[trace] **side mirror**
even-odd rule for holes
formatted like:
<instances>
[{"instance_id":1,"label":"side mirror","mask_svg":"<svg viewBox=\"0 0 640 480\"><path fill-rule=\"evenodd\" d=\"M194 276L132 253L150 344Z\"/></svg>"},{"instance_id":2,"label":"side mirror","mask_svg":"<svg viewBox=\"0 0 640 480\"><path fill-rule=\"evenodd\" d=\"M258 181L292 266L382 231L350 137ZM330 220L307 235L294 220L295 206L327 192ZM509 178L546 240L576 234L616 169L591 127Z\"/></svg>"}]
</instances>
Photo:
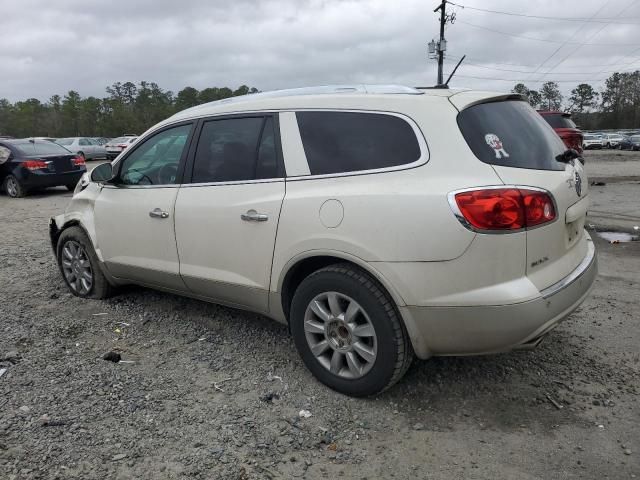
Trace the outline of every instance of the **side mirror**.
<instances>
[{"instance_id":1,"label":"side mirror","mask_svg":"<svg viewBox=\"0 0 640 480\"><path fill-rule=\"evenodd\" d=\"M90 178L92 182L101 183L107 182L113 178L113 171L111 163L105 163L100 165L93 169L91 173Z\"/></svg>"}]
</instances>

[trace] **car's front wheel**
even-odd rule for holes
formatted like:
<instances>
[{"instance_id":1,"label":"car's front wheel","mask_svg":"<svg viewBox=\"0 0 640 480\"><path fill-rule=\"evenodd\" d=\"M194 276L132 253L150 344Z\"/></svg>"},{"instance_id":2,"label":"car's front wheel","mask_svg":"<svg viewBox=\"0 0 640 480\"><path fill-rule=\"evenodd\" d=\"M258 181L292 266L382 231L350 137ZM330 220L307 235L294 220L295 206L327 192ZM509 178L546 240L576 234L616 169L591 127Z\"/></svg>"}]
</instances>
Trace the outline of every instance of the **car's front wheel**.
<instances>
[{"instance_id":1,"label":"car's front wheel","mask_svg":"<svg viewBox=\"0 0 640 480\"><path fill-rule=\"evenodd\" d=\"M79 227L75 226L64 230L59 237L57 245L57 258L60 269L66 284L71 292L78 297L100 299L109 297L112 292L112 287L100 269L99 262L91 243L85 232Z\"/></svg>"},{"instance_id":2,"label":"car's front wheel","mask_svg":"<svg viewBox=\"0 0 640 480\"><path fill-rule=\"evenodd\" d=\"M318 270L301 282L293 297L290 315L290 325L295 344L309 370L323 383L333 389L345 394L355 396L367 396L376 394L390 387L404 375L413 358L413 352L406 329L397 313L392 300L382 286L366 272L349 264L337 264Z\"/></svg>"}]
</instances>

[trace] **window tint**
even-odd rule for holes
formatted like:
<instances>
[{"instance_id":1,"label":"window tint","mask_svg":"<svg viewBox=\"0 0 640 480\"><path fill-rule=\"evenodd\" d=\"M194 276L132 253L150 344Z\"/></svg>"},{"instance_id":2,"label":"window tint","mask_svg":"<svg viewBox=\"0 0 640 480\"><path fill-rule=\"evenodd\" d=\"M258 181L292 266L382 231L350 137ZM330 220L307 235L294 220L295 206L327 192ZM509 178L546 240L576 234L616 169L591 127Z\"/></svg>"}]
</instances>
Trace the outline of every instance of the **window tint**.
<instances>
[{"instance_id":1,"label":"window tint","mask_svg":"<svg viewBox=\"0 0 640 480\"><path fill-rule=\"evenodd\" d=\"M192 183L199 183L240 181L278 177L277 158L275 144L273 121L271 117L252 117L250 118L237 118L208 121L203 125L195 156Z\"/></svg>"},{"instance_id":2,"label":"window tint","mask_svg":"<svg viewBox=\"0 0 640 480\"><path fill-rule=\"evenodd\" d=\"M48 141L37 141L31 142L18 143L14 144L17 150L22 154L26 156L41 155L69 155L71 152L62 146Z\"/></svg>"},{"instance_id":3,"label":"window tint","mask_svg":"<svg viewBox=\"0 0 640 480\"><path fill-rule=\"evenodd\" d=\"M165 130L144 141L122 161L119 175L118 183L126 185L157 185L174 184L180 161L191 128L190 124L176 127Z\"/></svg>"},{"instance_id":4,"label":"window tint","mask_svg":"<svg viewBox=\"0 0 640 480\"><path fill-rule=\"evenodd\" d=\"M576 128L576 125L570 117L560 114L553 114L549 115L543 115L543 118L554 128Z\"/></svg>"},{"instance_id":5,"label":"window tint","mask_svg":"<svg viewBox=\"0 0 640 480\"><path fill-rule=\"evenodd\" d=\"M382 114L345 112L297 112L296 115L305 152L309 166L312 175L351 172L391 167L408 164L418 160L421 154L419 144L413 129L407 122L396 116Z\"/></svg>"},{"instance_id":6,"label":"window tint","mask_svg":"<svg viewBox=\"0 0 640 480\"><path fill-rule=\"evenodd\" d=\"M558 135L526 101L501 101L480 104L464 109L458 116L458 124L465 139L476 157L484 163L510 167L546 170L564 170L565 164L557 161L556 157L567 149Z\"/></svg>"}]
</instances>

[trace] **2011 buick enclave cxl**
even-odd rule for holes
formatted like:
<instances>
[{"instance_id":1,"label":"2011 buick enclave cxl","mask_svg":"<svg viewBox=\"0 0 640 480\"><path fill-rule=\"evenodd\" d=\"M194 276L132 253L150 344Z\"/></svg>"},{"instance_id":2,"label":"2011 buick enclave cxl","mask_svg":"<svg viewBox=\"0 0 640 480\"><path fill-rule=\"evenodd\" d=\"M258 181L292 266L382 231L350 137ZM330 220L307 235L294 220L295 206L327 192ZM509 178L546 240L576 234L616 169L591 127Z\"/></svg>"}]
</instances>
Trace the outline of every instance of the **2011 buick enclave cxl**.
<instances>
[{"instance_id":1,"label":"2011 buick enclave cxl","mask_svg":"<svg viewBox=\"0 0 640 480\"><path fill-rule=\"evenodd\" d=\"M119 284L134 283L261 313L289 325L296 346L308 368L326 385L352 396L373 395L400 380L414 356L485 354L533 346L585 299L597 273L594 244L583 228L588 204L588 184L578 153L566 148L550 126L521 97L508 94L385 86L346 86L291 90L244 96L190 108L153 127L112 164L102 164L80 182L66 212L50 220L51 240L64 280L76 296L104 299Z\"/></svg>"}]
</instances>

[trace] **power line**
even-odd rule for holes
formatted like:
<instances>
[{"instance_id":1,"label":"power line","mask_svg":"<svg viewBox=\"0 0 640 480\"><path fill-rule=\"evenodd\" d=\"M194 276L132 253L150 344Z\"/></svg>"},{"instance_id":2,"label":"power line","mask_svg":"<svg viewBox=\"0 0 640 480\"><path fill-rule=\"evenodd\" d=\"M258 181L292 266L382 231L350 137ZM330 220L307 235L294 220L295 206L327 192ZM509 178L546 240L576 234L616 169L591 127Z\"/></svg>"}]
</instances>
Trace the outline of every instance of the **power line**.
<instances>
[{"instance_id":1,"label":"power line","mask_svg":"<svg viewBox=\"0 0 640 480\"><path fill-rule=\"evenodd\" d=\"M507 63L491 61L486 61L485 64L495 65L512 66L517 67L534 68L538 65L533 64L529 64ZM616 61L603 65L604 68L609 67L630 65L638 60L631 60L633 61L618 64L620 63ZM576 68L591 67L593 66L593 62L588 64L583 64L569 65L565 68ZM622 55L622 59L633 56L634 52L640 51L640 47L635 49L630 53L623 56ZM460 59L461 57L453 55L448 55L449 58L454 59ZM521 71L523 72L517 71L520 73L531 73L529 72Z\"/></svg>"},{"instance_id":2,"label":"power line","mask_svg":"<svg viewBox=\"0 0 640 480\"><path fill-rule=\"evenodd\" d=\"M620 18L618 17L601 17L597 18L589 17L568 17L546 16L522 14L513 12L508 12L472 7L456 3L449 1L448 3L459 7L463 9L472 10L486 13L535 19L562 21L600 23L609 23ZM612 22L614 23L624 25L640 25L640 23ZM627 17L627 19L640 19L640 17Z\"/></svg>"},{"instance_id":3,"label":"power line","mask_svg":"<svg viewBox=\"0 0 640 480\"><path fill-rule=\"evenodd\" d=\"M509 79L494 77L483 77L467 75L456 74L455 77L475 79L485 80L500 81L515 83L543 83L543 80L533 80L513 79ZM597 82L601 82L607 79L587 79L582 81L574 80L556 80L555 83L570 83L577 84L575 83ZM618 72L621 73L633 73L631 72ZM445 75L449 75L446 72Z\"/></svg>"},{"instance_id":4,"label":"power line","mask_svg":"<svg viewBox=\"0 0 640 480\"><path fill-rule=\"evenodd\" d=\"M565 41L546 39L515 34L508 32L498 30L457 19L456 22L471 26L472 27L511 37L524 39L528 40L567 45L567 44L595 46L607 46L611 47L618 46L639 46L640 43L626 43L614 44L592 43L573 42L569 41L565 43Z\"/></svg>"},{"instance_id":5,"label":"power line","mask_svg":"<svg viewBox=\"0 0 640 480\"><path fill-rule=\"evenodd\" d=\"M543 73L540 78L541 79L545 76L551 72L560 65L568 58L580 49L584 45L590 40L594 38L608 26L611 24L609 23L605 23L594 33L587 38L586 41L577 46L566 55L549 69L547 69L546 73ZM637 2L637 0L633 0L615 16L619 17L632 6ZM603 8L608 4L605 4L598 12ZM585 23L583 26L587 24Z\"/></svg>"},{"instance_id":6,"label":"power line","mask_svg":"<svg viewBox=\"0 0 640 480\"><path fill-rule=\"evenodd\" d=\"M491 70L525 74L536 73L532 70L522 70L506 69L490 66L475 63L471 62L465 62L464 65L469 66ZM614 70L604 70L584 72L553 72L554 75L589 75L605 73L615 73L621 71L618 69ZM634 60L633 62L626 63L621 65L627 65L633 63L638 60ZM490 64L493 62L487 62Z\"/></svg>"}]
</instances>

